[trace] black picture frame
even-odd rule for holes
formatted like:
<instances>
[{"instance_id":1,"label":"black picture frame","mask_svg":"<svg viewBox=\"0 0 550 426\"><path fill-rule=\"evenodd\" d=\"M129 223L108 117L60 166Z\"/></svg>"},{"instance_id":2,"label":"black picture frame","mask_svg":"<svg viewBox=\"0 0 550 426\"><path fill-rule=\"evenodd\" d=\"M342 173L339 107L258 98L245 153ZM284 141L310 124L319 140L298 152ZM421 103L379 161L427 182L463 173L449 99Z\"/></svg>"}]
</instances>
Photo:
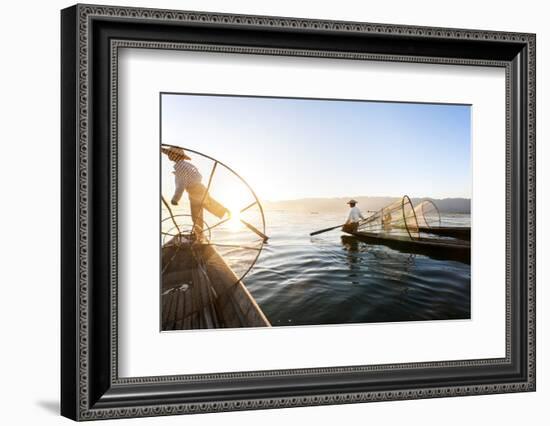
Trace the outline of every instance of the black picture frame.
<instances>
[{"instance_id":1,"label":"black picture frame","mask_svg":"<svg viewBox=\"0 0 550 426\"><path fill-rule=\"evenodd\" d=\"M239 410L529 391L535 389L535 34L518 33L255 16L84 5L76 5L61 11L62 90L61 147L62 234L61 327L61 414L75 420L83 420ZM506 354L505 358L367 366L329 366L325 368L180 376L119 378L117 371L116 281L117 227L116 109L112 101L116 94L116 50L121 46L164 48L195 46L203 50L213 48L246 54L315 56L319 57L496 66L506 68L507 148L506 183L506 299L507 307Z\"/></svg>"}]
</instances>

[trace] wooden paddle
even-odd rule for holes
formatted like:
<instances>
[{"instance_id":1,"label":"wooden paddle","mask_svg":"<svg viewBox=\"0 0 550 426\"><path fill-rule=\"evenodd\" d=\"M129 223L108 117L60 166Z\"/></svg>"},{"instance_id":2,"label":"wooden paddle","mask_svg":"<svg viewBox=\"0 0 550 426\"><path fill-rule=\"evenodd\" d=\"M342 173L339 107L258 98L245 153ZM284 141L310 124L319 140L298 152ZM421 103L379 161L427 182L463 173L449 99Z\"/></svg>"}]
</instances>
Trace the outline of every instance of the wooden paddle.
<instances>
[{"instance_id":1,"label":"wooden paddle","mask_svg":"<svg viewBox=\"0 0 550 426\"><path fill-rule=\"evenodd\" d=\"M340 228L345 225L343 224L332 227L328 228L327 228L320 230L312 232L308 235L312 236L316 235L333 230L339 228Z\"/></svg>"},{"instance_id":2,"label":"wooden paddle","mask_svg":"<svg viewBox=\"0 0 550 426\"><path fill-rule=\"evenodd\" d=\"M313 236L326 232L339 228L340 228L346 224L342 224L336 226L315 231L309 234L311 236ZM365 210L364 210L365 212L372 213L377 213L377 211Z\"/></svg>"}]
</instances>

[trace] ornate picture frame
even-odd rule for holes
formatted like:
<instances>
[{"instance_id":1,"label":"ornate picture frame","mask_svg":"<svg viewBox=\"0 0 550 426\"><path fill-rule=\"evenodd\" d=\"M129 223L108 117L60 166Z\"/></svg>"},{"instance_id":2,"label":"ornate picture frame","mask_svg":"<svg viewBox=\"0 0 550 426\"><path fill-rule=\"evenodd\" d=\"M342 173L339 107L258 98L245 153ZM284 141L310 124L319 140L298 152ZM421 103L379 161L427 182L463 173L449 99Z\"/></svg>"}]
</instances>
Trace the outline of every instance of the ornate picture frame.
<instances>
[{"instance_id":1,"label":"ornate picture frame","mask_svg":"<svg viewBox=\"0 0 550 426\"><path fill-rule=\"evenodd\" d=\"M62 339L61 414L75 420L85 420L257 409L531 391L535 390L535 34L347 22L86 5L76 5L61 12L62 88L61 154L62 158L62 230L61 335ZM506 356L502 358L348 366L338 365L315 368L146 377L119 377L117 303L117 207L119 191L117 169L117 128L118 50L123 47L172 50L187 50L266 55L499 67L506 70L506 247Z\"/></svg>"}]
</instances>

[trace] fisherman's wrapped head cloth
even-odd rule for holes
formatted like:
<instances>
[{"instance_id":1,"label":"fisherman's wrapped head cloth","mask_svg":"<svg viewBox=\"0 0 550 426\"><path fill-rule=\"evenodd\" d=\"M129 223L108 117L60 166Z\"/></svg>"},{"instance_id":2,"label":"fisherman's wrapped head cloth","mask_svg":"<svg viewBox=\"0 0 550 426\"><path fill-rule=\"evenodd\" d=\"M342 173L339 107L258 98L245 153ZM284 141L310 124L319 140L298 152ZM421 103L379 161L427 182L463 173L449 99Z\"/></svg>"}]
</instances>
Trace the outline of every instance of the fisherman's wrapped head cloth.
<instances>
[{"instance_id":1,"label":"fisherman's wrapped head cloth","mask_svg":"<svg viewBox=\"0 0 550 426\"><path fill-rule=\"evenodd\" d=\"M177 147L162 147L161 150L164 154L168 155L173 154L177 155L183 158L184 159L191 160L191 159L185 152L183 148Z\"/></svg>"},{"instance_id":2,"label":"fisherman's wrapped head cloth","mask_svg":"<svg viewBox=\"0 0 550 426\"><path fill-rule=\"evenodd\" d=\"M349 204L357 204L358 202L356 200L352 199L346 203Z\"/></svg>"}]
</instances>

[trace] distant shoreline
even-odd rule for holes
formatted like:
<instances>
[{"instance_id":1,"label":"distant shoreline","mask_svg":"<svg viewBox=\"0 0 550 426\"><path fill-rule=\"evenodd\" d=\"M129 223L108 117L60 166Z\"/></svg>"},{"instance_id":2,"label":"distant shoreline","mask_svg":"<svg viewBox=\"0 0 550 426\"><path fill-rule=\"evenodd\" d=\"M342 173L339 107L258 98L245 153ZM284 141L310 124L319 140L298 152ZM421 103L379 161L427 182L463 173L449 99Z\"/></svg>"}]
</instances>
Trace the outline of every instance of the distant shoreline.
<instances>
[{"instance_id":1,"label":"distant shoreline","mask_svg":"<svg viewBox=\"0 0 550 426\"><path fill-rule=\"evenodd\" d=\"M307 198L291 200L273 201L264 201L263 204L266 209L271 210L278 210L308 212L326 213L331 212L341 212L347 209L347 201L352 198L358 201L358 207L362 210L378 210L400 199L400 197L381 197L359 196L352 197L323 198ZM471 200L467 198L446 198L440 199L429 197L410 198L414 206L425 200L432 200L436 205L441 213L459 213L470 214L471 210Z\"/></svg>"}]
</instances>

